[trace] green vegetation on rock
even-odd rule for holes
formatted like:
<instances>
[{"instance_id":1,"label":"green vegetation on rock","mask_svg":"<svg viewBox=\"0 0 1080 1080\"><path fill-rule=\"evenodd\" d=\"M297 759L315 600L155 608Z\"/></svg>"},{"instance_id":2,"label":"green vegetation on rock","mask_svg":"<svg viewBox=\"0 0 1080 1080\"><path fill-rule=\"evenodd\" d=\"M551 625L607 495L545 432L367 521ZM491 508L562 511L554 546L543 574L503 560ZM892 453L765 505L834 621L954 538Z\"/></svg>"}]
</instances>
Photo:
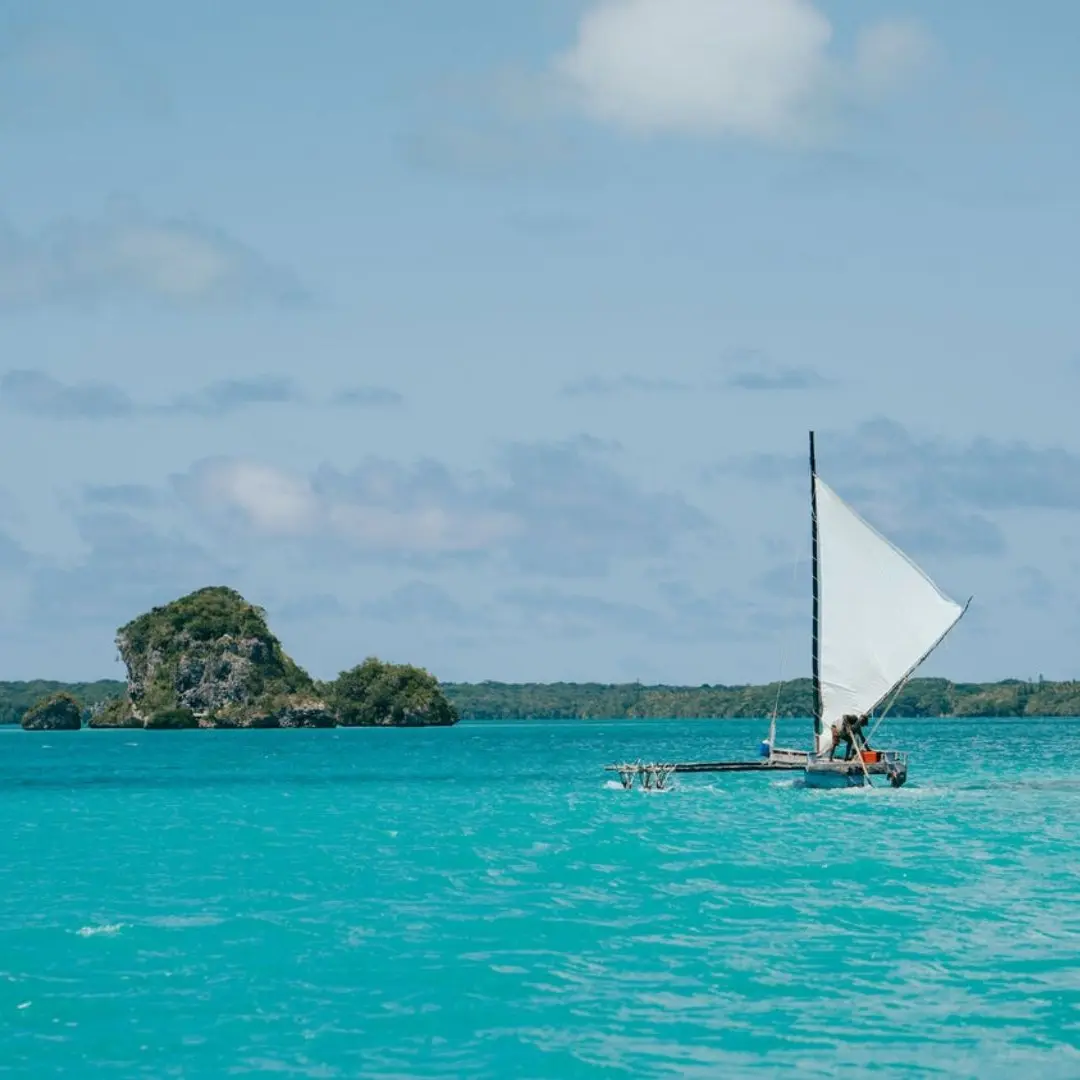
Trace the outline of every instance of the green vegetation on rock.
<instances>
[{"instance_id":1,"label":"green vegetation on rock","mask_svg":"<svg viewBox=\"0 0 1080 1080\"><path fill-rule=\"evenodd\" d=\"M360 665L342 673L325 689L341 726L449 726L459 721L458 713L448 701L437 680L426 670L414 666L385 663L371 656Z\"/></svg>"},{"instance_id":2,"label":"green vegetation on rock","mask_svg":"<svg viewBox=\"0 0 1080 1080\"><path fill-rule=\"evenodd\" d=\"M24 729L37 731L48 730L79 730L82 725L82 704L71 694L60 690L42 699L29 708L22 717L21 724Z\"/></svg>"}]
</instances>

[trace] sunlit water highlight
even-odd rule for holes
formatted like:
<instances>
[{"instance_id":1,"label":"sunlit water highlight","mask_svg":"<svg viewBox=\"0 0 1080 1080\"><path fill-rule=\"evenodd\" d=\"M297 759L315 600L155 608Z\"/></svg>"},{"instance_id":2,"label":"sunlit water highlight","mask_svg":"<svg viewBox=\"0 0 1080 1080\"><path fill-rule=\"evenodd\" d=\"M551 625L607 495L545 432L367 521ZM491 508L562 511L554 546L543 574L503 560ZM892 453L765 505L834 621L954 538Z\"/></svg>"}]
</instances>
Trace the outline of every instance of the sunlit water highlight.
<instances>
[{"instance_id":1,"label":"sunlit water highlight","mask_svg":"<svg viewBox=\"0 0 1080 1080\"><path fill-rule=\"evenodd\" d=\"M822 793L762 774L684 778L668 793L612 790L602 764L625 758L685 759L752 756L765 725L747 722L463 724L451 730L0 734L0 867L0 1076L135 1077L492 1078L821 1076L1080 1077L1080 722L894 721L884 742L914 752L905 789ZM805 743L799 726L781 727L786 742Z\"/></svg>"}]
</instances>

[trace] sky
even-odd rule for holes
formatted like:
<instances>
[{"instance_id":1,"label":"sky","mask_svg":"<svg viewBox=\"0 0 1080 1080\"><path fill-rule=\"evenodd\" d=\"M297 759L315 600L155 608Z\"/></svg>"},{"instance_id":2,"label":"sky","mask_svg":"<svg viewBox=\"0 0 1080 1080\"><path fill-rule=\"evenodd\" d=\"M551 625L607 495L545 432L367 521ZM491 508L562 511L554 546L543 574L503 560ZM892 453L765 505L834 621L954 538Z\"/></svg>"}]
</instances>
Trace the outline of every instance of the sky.
<instances>
[{"instance_id":1,"label":"sky","mask_svg":"<svg viewBox=\"0 0 1080 1080\"><path fill-rule=\"evenodd\" d=\"M923 670L963 680L1080 675L1080 329L1080 146L1072 133L1080 106L1080 7L1065 0L965 5L913 0L404 0L392 2L211 0L6 0L0 21L0 679L120 677L115 630L138 613L206 584L228 584L262 607L289 654L323 679L369 655L424 665L444 680L579 680L730 684L809 674L807 430L817 430L819 471L835 490L971 610Z\"/></svg>"}]
</instances>

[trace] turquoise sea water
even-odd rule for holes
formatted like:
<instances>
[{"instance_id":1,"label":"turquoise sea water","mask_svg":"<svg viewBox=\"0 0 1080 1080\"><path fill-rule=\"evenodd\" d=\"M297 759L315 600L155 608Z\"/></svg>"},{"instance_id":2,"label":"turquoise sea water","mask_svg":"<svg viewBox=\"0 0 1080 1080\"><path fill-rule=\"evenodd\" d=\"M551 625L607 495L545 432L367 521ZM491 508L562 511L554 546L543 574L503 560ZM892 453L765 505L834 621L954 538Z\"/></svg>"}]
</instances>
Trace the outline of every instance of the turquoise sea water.
<instances>
[{"instance_id":1,"label":"turquoise sea water","mask_svg":"<svg viewBox=\"0 0 1080 1080\"><path fill-rule=\"evenodd\" d=\"M821 793L769 776L689 777L663 794L611 789L601 766L623 757L704 758L752 756L765 725L747 722L464 724L449 730L0 733L0 1076L133 1077L493 1078L823 1076L1080 1077L1080 722L894 721L883 743L915 751L905 789Z\"/></svg>"}]
</instances>

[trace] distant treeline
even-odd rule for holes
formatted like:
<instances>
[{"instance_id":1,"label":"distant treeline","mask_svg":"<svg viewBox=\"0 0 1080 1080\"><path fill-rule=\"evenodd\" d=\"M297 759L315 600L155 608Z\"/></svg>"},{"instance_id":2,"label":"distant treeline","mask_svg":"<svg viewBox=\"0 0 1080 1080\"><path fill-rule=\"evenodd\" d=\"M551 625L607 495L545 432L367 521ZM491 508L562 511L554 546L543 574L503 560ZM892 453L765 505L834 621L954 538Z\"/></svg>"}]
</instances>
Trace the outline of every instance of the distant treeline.
<instances>
[{"instance_id":1,"label":"distant treeline","mask_svg":"<svg viewBox=\"0 0 1080 1080\"><path fill-rule=\"evenodd\" d=\"M809 678L778 684L747 686L708 685L689 687L659 685L582 683L516 684L494 682L441 684L447 697L465 719L684 718L768 717L775 707L782 717L804 717L812 714L812 692ZM990 684L954 683L944 679L914 679L906 686L889 711L892 716L1080 716L1080 681L1063 682L1008 680ZM62 689L72 694L85 708L84 721L94 707L123 693L126 684L112 679L88 683L67 683L39 680L28 682L0 682L0 724L18 723L26 710L38 699Z\"/></svg>"},{"instance_id":2,"label":"distant treeline","mask_svg":"<svg viewBox=\"0 0 1080 1080\"><path fill-rule=\"evenodd\" d=\"M812 684L808 678L777 684L735 686L707 685L688 687L659 685L578 683L520 684L489 682L474 684L443 684L444 691L464 719L679 718L721 718L770 716L775 708L782 717L805 717L812 714ZM892 716L1012 716L1019 715L1080 716L1080 681L1061 682L1008 680L987 684L953 683L944 679L914 679L906 686L889 710Z\"/></svg>"}]
</instances>

